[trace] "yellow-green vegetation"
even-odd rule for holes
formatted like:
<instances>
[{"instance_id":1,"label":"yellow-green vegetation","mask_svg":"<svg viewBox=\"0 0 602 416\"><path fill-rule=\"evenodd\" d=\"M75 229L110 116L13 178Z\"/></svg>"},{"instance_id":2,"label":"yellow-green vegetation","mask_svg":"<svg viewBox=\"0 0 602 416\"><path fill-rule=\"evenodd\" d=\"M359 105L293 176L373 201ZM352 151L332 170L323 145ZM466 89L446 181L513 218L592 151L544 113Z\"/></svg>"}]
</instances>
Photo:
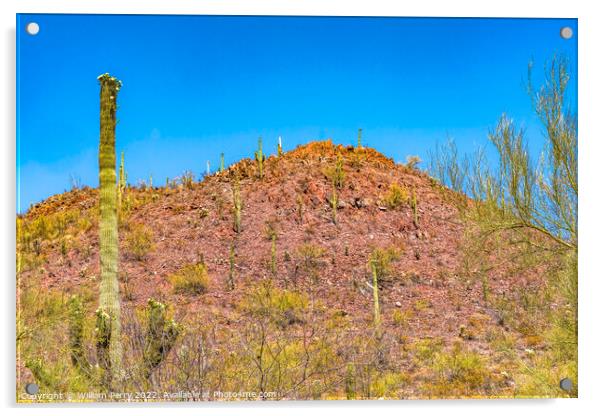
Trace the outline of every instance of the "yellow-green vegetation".
<instances>
[{"instance_id":1,"label":"yellow-green vegetation","mask_svg":"<svg viewBox=\"0 0 602 416\"><path fill-rule=\"evenodd\" d=\"M339 199L337 191L337 188L333 180L332 189L332 193L330 199L330 203L332 211L332 221L336 226L337 222L337 212L339 203Z\"/></svg>"},{"instance_id":2,"label":"yellow-green vegetation","mask_svg":"<svg viewBox=\"0 0 602 416\"><path fill-rule=\"evenodd\" d=\"M130 223L128 233L126 234L125 243L126 252L128 253L137 260L143 260L154 247L153 239L154 239L152 230L143 224L139 223Z\"/></svg>"},{"instance_id":3,"label":"yellow-green vegetation","mask_svg":"<svg viewBox=\"0 0 602 416\"><path fill-rule=\"evenodd\" d=\"M485 395L489 393L491 381L492 373L491 369L487 365L487 361L485 357L474 352L466 351L466 346L457 341L449 352L439 352L434 355L433 360L432 368L435 374L435 379L431 386L432 394L436 397L465 397L470 396Z\"/></svg>"},{"instance_id":4,"label":"yellow-green vegetation","mask_svg":"<svg viewBox=\"0 0 602 416\"><path fill-rule=\"evenodd\" d=\"M470 281L481 280L483 288L483 299L494 307L502 322L523 336L522 342L531 346L529 356L521 361L519 373L515 377L518 395L556 397L577 395L577 200L578 194L577 171L577 138L576 117L564 97L570 77L568 62L562 57L555 57L548 63L543 85L537 89L532 83L530 64L528 88L535 112L543 126L545 144L542 155L535 155L526 144L525 131L515 125L510 117L503 115L488 137L497 154L496 169L491 168L482 149L461 161L453 141L435 151L431 158L431 172L444 184L461 193L465 193L475 201L467 204L467 198L455 198L457 205L466 222L473 226L466 232L464 270ZM488 289L488 275L495 272L499 278L511 278L527 274L545 277L544 285L516 285L510 294L494 296ZM560 389L559 380L565 377L572 379L574 389L568 393ZM494 262L489 253L497 253ZM539 350L541 344L548 346Z\"/></svg>"},{"instance_id":5,"label":"yellow-green vegetation","mask_svg":"<svg viewBox=\"0 0 602 416\"><path fill-rule=\"evenodd\" d=\"M143 375L147 380L154 371L168 355L182 329L173 319L167 319L166 305L153 299L149 299L148 303L147 318L147 330L145 340L143 359Z\"/></svg>"},{"instance_id":6,"label":"yellow-green vegetation","mask_svg":"<svg viewBox=\"0 0 602 416\"><path fill-rule=\"evenodd\" d=\"M117 206L117 180L116 171L115 136L117 101L117 96L122 84L119 80L107 73L98 77L101 89L100 94L100 133L99 156L99 197L100 215L99 232L100 274L101 278L98 315L98 339L97 344L100 354L107 354L109 359L100 361L104 374L105 388L119 388L123 378L122 367L123 353L121 339L121 310L119 294L118 268L119 250Z\"/></svg>"},{"instance_id":7,"label":"yellow-green vegetation","mask_svg":"<svg viewBox=\"0 0 602 416\"><path fill-rule=\"evenodd\" d=\"M338 189L342 189L344 185L345 177L345 173L343 167L343 157L339 154L336 159L334 166L326 168L324 173L333 185Z\"/></svg>"},{"instance_id":8,"label":"yellow-green vegetation","mask_svg":"<svg viewBox=\"0 0 602 416\"><path fill-rule=\"evenodd\" d=\"M409 309L403 310L396 309L392 313L391 317L394 324L399 327L403 329L407 328L410 320L414 317L413 311Z\"/></svg>"},{"instance_id":9,"label":"yellow-green vegetation","mask_svg":"<svg viewBox=\"0 0 602 416\"><path fill-rule=\"evenodd\" d=\"M31 220L21 217L17 217L16 227L17 253L17 273L36 269L42 265L46 254L58 246L62 255L66 256L69 250L75 246L78 238L92 227L92 222L98 215L95 210L84 211L77 209L68 209L45 215L40 215Z\"/></svg>"},{"instance_id":10,"label":"yellow-green vegetation","mask_svg":"<svg viewBox=\"0 0 602 416\"><path fill-rule=\"evenodd\" d=\"M296 251L301 267L309 276L314 282L319 276L318 270L324 260L323 259L327 251L322 247L311 243L307 243L299 246Z\"/></svg>"},{"instance_id":11,"label":"yellow-green vegetation","mask_svg":"<svg viewBox=\"0 0 602 416\"><path fill-rule=\"evenodd\" d=\"M404 205L410 204L410 196L408 191L406 187L403 187L396 183L391 183L386 193L382 199L386 207L393 210L398 209Z\"/></svg>"},{"instance_id":12,"label":"yellow-green vegetation","mask_svg":"<svg viewBox=\"0 0 602 416\"><path fill-rule=\"evenodd\" d=\"M402 250L393 246L387 247L378 247L372 250L369 261L372 269L373 267L380 283L390 282L394 278L393 273L393 263L399 260Z\"/></svg>"},{"instance_id":13,"label":"yellow-green vegetation","mask_svg":"<svg viewBox=\"0 0 602 416\"><path fill-rule=\"evenodd\" d=\"M195 176L194 175L191 171L184 171L180 177L180 182L182 186L186 189L192 189L194 185Z\"/></svg>"},{"instance_id":14,"label":"yellow-green vegetation","mask_svg":"<svg viewBox=\"0 0 602 416\"><path fill-rule=\"evenodd\" d=\"M408 167L410 169L416 169L418 164L420 164L422 161L420 157L416 155L408 155L406 159L406 167Z\"/></svg>"},{"instance_id":15,"label":"yellow-green vegetation","mask_svg":"<svg viewBox=\"0 0 602 416\"><path fill-rule=\"evenodd\" d=\"M175 273L171 274L168 278L173 287L174 293L196 295L205 293L209 287L209 276L205 264L201 263L197 263L195 264L189 264L184 266Z\"/></svg>"}]
</instances>

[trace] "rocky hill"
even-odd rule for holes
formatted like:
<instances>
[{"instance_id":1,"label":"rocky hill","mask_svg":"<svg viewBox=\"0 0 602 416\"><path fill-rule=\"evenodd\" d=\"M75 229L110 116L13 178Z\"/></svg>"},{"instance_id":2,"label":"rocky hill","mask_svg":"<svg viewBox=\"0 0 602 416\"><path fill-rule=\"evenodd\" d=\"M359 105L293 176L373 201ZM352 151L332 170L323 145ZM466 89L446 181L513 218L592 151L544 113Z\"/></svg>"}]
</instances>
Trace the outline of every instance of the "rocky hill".
<instances>
[{"instance_id":1,"label":"rocky hill","mask_svg":"<svg viewBox=\"0 0 602 416\"><path fill-rule=\"evenodd\" d=\"M143 309L150 297L166 303L177 321L187 323L189 336L199 322L216 330L227 328L230 334L245 332L248 296L266 282L281 293L300 293L320 314L322 321L334 317L343 321L341 340L371 338L374 330L373 265L377 266L382 332L388 341L388 363L379 374L405 374L395 382L394 392L377 390L372 381L357 381L358 398L375 395L398 397L501 395L511 395L513 382L501 361L489 361L467 379L461 379L457 388L444 376L447 391L441 387L436 362L419 354L451 352L458 342L477 357L496 357L496 341L511 338L519 356L526 344L523 336L510 331L484 300L482 283L461 277L463 255L462 240L465 227L452 201L455 195L420 170L398 163L370 148L342 147L329 141L309 143L285 154L266 158L262 177L255 160L247 159L196 182L189 174L173 180L165 187L128 187L122 195L120 215L120 278L124 310ZM19 237L19 288L64 294L85 293L92 311L99 281L97 190L87 188L56 195L35 206L18 219ZM318 394L318 398L349 396L347 382L341 379ZM308 319L292 309L285 312L287 332L305 327ZM501 293L514 282L492 279L486 289L492 293ZM344 359L334 371L343 379L350 370ZM235 223L237 192L241 203L239 231ZM189 285L181 283L191 273L199 274L199 281ZM306 392L287 397L311 398L316 396L308 386ZM229 351L227 336L212 341ZM348 356L347 352L336 352L336 357Z\"/></svg>"}]
</instances>

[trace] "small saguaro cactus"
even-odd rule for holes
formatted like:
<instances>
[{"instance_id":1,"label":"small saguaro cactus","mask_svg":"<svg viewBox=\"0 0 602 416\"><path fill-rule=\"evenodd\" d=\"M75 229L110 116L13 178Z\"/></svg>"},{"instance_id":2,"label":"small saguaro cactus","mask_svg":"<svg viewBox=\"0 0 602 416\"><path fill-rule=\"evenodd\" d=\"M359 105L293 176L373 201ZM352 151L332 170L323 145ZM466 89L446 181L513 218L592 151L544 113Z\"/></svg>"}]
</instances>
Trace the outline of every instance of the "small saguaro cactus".
<instances>
[{"instance_id":1,"label":"small saguaro cactus","mask_svg":"<svg viewBox=\"0 0 602 416\"><path fill-rule=\"evenodd\" d=\"M101 276L99 307L97 315L97 346L101 347L101 354L108 353L107 378L105 379L114 389L118 388L122 377L122 359L123 353L121 339L121 326L118 269L118 234L115 138L117 95L122 85L122 82L106 73L98 77L100 85L100 139L99 152L100 222L99 226L100 278Z\"/></svg>"},{"instance_id":2,"label":"small saguaro cactus","mask_svg":"<svg viewBox=\"0 0 602 416\"><path fill-rule=\"evenodd\" d=\"M415 227L419 227L418 214L418 207L416 191L417 190L413 189L412 192L411 200L410 201L411 207L413 211L413 220Z\"/></svg>"},{"instance_id":3,"label":"small saguaro cactus","mask_svg":"<svg viewBox=\"0 0 602 416\"><path fill-rule=\"evenodd\" d=\"M278 146L277 151L278 157L281 157L283 155L282 140L281 136L279 136L278 139Z\"/></svg>"},{"instance_id":4,"label":"small saguaro cactus","mask_svg":"<svg viewBox=\"0 0 602 416\"><path fill-rule=\"evenodd\" d=\"M70 298L68 303L69 311L69 341L71 361L74 367L80 370L88 371L89 367L89 363L85 354L84 345L84 331L85 309L80 297L75 295Z\"/></svg>"},{"instance_id":5,"label":"small saguaro cactus","mask_svg":"<svg viewBox=\"0 0 602 416\"><path fill-rule=\"evenodd\" d=\"M304 205L303 198L301 195L297 195L296 201L297 203L297 214L298 222L301 223L303 222L303 211Z\"/></svg>"},{"instance_id":6,"label":"small saguaro cactus","mask_svg":"<svg viewBox=\"0 0 602 416\"><path fill-rule=\"evenodd\" d=\"M358 131L357 143L357 147L358 149L362 149L362 140L361 142L362 136L362 128L359 128Z\"/></svg>"},{"instance_id":7,"label":"small saguaro cactus","mask_svg":"<svg viewBox=\"0 0 602 416\"><path fill-rule=\"evenodd\" d=\"M166 316L166 305L153 299L149 299L148 304L148 323L143 356L143 374L146 379L150 378L153 370L160 365L174 345L176 340L182 329L174 320L167 321Z\"/></svg>"},{"instance_id":8,"label":"small saguaro cactus","mask_svg":"<svg viewBox=\"0 0 602 416\"><path fill-rule=\"evenodd\" d=\"M380 338L381 330L381 325L380 308L379 301L378 278L376 259L371 255L370 261L370 265L372 276L373 301L374 307L374 321L375 335Z\"/></svg>"},{"instance_id":9,"label":"small saguaro cactus","mask_svg":"<svg viewBox=\"0 0 602 416\"><path fill-rule=\"evenodd\" d=\"M265 156L262 149L262 139L260 136L258 139L258 149L255 153L255 160L256 160L258 164L259 174L259 178L263 178L264 172L264 164Z\"/></svg>"},{"instance_id":10,"label":"small saguaro cactus","mask_svg":"<svg viewBox=\"0 0 602 416\"><path fill-rule=\"evenodd\" d=\"M334 168L332 172L332 178L335 188L342 189L344 185L345 175L343 168L343 159L340 153L337 157Z\"/></svg>"},{"instance_id":11,"label":"small saguaro cactus","mask_svg":"<svg viewBox=\"0 0 602 416\"><path fill-rule=\"evenodd\" d=\"M242 203L240 191L240 185L238 179L235 179L234 184L232 188L233 196L233 206L234 226L234 230L237 234L241 232L241 219Z\"/></svg>"},{"instance_id":12,"label":"small saguaro cactus","mask_svg":"<svg viewBox=\"0 0 602 416\"><path fill-rule=\"evenodd\" d=\"M225 171L224 153L221 153L220 156L220 165L219 172L222 173Z\"/></svg>"},{"instance_id":13,"label":"small saguaro cactus","mask_svg":"<svg viewBox=\"0 0 602 416\"><path fill-rule=\"evenodd\" d=\"M210 162L208 159L206 162L206 176L210 176L211 172L210 167Z\"/></svg>"},{"instance_id":14,"label":"small saguaro cactus","mask_svg":"<svg viewBox=\"0 0 602 416\"><path fill-rule=\"evenodd\" d=\"M101 370L101 377L102 383L105 388L109 388L111 386L112 378L112 371L110 352L112 326L111 323L111 316L102 309L100 308L96 310L96 323L95 327L96 349L98 365Z\"/></svg>"},{"instance_id":15,"label":"small saguaro cactus","mask_svg":"<svg viewBox=\"0 0 602 416\"><path fill-rule=\"evenodd\" d=\"M330 202L332 210L332 220L335 225L337 224L337 211L339 200L337 192L337 188L334 179L332 182L332 194L330 200Z\"/></svg>"}]
</instances>

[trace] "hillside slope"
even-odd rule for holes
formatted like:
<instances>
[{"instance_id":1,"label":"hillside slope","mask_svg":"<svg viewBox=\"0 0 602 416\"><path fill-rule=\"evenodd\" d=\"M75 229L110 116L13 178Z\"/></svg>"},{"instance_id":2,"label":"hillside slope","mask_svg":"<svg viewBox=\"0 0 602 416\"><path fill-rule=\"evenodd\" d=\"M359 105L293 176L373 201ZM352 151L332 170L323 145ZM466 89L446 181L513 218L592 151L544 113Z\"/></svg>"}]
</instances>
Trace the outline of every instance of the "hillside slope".
<instances>
[{"instance_id":1,"label":"hillside slope","mask_svg":"<svg viewBox=\"0 0 602 416\"><path fill-rule=\"evenodd\" d=\"M197 183L186 176L164 188L130 187L124 194L120 227L120 271L124 308L131 310L144 307L150 297L168 304L179 322L210 324L212 328L226 328L243 333L246 298L264 281L281 290L301 293L313 302L318 302L324 316L343 317L344 339L371 337L373 321L372 275L369 265L371 253L377 252L383 268L379 285L383 332L389 341L390 361L407 372L409 379L427 377L421 365L420 346L427 340L434 351L450 351L457 342L482 356L495 357L490 336L514 338L520 355L524 345L520 334L510 334L484 301L481 282L468 282L461 277L463 224L448 191L422 172L396 163L372 149L335 146L330 141L309 143L279 157L271 156L265 160L265 176L259 179L256 161L244 160ZM20 256L20 290L37 289L67 294L86 292L92 309L99 273L96 189L81 189L54 196L35 206L18 220ZM503 367L492 361L485 378L480 375L472 388L469 381L462 381L468 390L436 390L432 380L426 390L405 380L404 388L398 387L393 397L423 397L427 395L511 395L512 385ZM205 264L209 286L201 293L174 290L173 276L188 265ZM233 189L239 182L242 205L240 233L235 232L233 216ZM336 174L337 160L343 172L342 186L337 190L336 219L333 215L333 178ZM501 293L514 282L490 280L488 291ZM345 395L342 381L334 392L329 390L318 397ZM305 321L288 316L290 327ZM234 289L227 287L233 270Z\"/></svg>"}]
</instances>

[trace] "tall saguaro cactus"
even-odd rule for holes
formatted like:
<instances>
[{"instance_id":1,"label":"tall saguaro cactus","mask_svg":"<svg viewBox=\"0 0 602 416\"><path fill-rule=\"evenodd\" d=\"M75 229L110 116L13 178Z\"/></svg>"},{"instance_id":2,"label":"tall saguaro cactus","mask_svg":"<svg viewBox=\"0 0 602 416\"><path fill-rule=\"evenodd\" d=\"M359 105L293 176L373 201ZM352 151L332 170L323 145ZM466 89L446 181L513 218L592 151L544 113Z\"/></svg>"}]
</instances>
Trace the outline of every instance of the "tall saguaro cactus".
<instances>
[{"instance_id":1,"label":"tall saguaro cactus","mask_svg":"<svg viewBox=\"0 0 602 416\"><path fill-rule=\"evenodd\" d=\"M122 356L120 308L118 272L118 233L115 137L117 96L122 84L119 80L106 73L98 77L100 85L100 134L99 157L100 211L99 235L100 239L100 273L101 274L99 308L97 315L105 319L100 319L96 334L103 339L97 340L97 347L104 350L99 352L99 356L105 355L108 351L108 360L104 360L105 380L110 387L115 388L119 383L122 377Z\"/></svg>"}]
</instances>

